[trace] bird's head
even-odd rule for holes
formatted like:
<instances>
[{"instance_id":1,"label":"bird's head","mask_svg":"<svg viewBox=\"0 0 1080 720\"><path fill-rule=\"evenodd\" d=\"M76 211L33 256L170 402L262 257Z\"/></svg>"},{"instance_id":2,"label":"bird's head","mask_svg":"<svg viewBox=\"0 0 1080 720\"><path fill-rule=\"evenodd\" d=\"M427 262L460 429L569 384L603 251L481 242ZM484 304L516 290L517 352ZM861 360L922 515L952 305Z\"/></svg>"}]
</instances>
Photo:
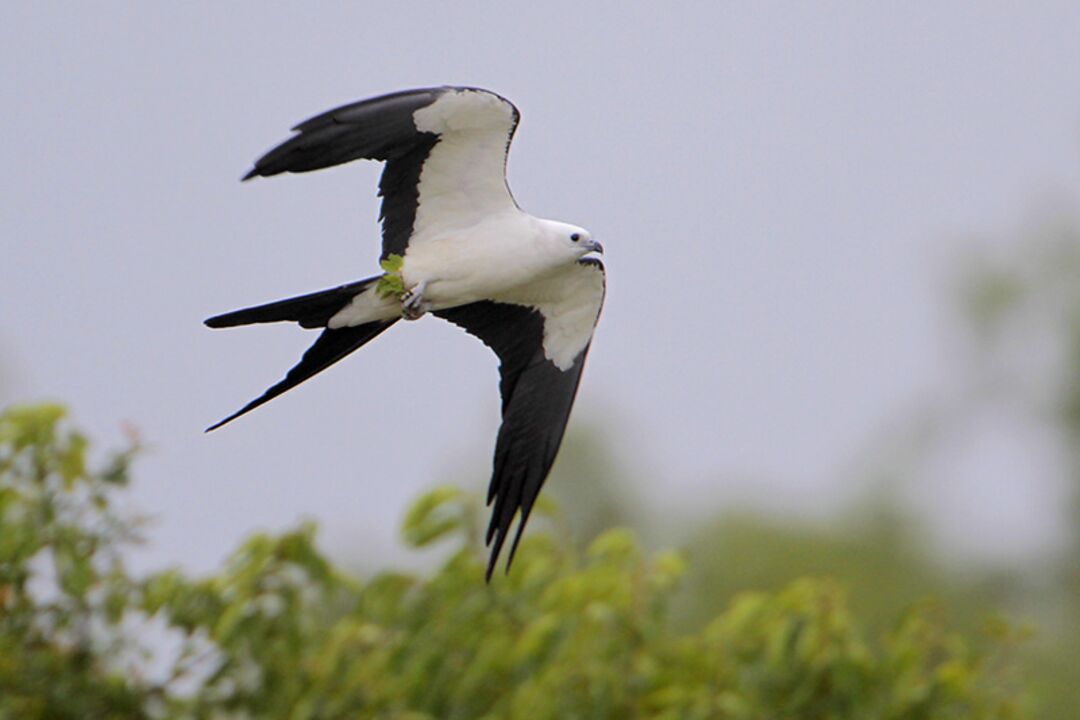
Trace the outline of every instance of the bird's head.
<instances>
[{"instance_id":1,"label":"bird's head","mask_svg":"<svg viewBox=\"0 0 1080 720\"><path fill-rule=\"evenodd\" d=\"M543 224L548 237L567 251L575 260L589 253L595 252L603 255L603 247L599 242L593 239L591 233L585 229L571 224L556 221L544 220Z\"/></svg>"}]
</instances>

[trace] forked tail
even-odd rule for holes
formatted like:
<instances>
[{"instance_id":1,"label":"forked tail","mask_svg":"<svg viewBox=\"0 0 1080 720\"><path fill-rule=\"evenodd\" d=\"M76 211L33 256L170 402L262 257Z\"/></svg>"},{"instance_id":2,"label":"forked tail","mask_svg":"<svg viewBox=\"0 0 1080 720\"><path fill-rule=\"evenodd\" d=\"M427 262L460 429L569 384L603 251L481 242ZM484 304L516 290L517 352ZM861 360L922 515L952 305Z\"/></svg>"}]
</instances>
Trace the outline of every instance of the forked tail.
<instances>
[{"instance_id":1,"label":"forked tail","mask_svg":"<svg viewBox=\"0 0 1080 720\"><path fill-rule=\"evenodd\" d=\"M205 429L209 432L247 413L324 370L369 342L396 322L398 317L338 328L325 328L313 345L305 352L299 363L289 370L285 377L238 411ZM325 327L329 320L379 277L375 277L331 289L227 313L207 319L204 324L215 329L248 324L287 321L296 322L306 328Z\"/></svg>"}]
</instances>

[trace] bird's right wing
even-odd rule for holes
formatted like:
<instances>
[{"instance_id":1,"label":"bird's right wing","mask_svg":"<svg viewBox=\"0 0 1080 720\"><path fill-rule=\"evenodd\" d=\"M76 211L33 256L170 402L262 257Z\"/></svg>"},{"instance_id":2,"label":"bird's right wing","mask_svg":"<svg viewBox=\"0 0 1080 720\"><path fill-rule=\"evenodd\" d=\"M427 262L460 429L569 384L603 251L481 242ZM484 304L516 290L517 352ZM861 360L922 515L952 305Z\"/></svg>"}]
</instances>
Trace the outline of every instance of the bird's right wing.
<instances>
[{"instance_id":1,"label":"bird's right wing","mask_svg":"<svg viewBox=\"0 0 1080 720\"><path fill-rule=\"evenodd\" d=\"M508 569L536 499L556 457L572 407L597 318L603 302L605 283L603 265L596 259L581 260L558 277L538 283L499 301L485 301L434 312L482 340L500 359L500 388L502 399L502 422L497 439L487 503L495 502L485 541L492 547L487 573L489 579L515 516L520 509L521 516L507 562Z\"/></svg>"},{"instance_id":2,"label":"bird's right wing","mask_svg":"<svg viewBox=\"0 0 1080 720\"><path fill-rule=\"evenodd\" d=\"M380 214L383 225L382 258L392 254L405 255L411 239L426 232L469 226L488 216L516 206L505 181L505 168L508 149L520 116L512 103L490 91L463 87L444 87L403 91L338 107L293 127L296 134L261 157L245 178L316 170L363 158L387 161L378 187L383 200Z\"/></svg>"}]
</instances>

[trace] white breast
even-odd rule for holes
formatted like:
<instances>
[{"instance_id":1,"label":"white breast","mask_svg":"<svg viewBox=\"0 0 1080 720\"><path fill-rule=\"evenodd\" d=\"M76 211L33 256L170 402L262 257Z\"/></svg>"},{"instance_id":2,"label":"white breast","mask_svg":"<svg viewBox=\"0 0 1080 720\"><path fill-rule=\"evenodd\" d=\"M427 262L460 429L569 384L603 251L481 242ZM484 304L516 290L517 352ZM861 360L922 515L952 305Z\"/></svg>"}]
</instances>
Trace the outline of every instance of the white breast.
<instances>
[{"instance_id":1,"label":"white breast","mask_svg":"<svg viewBox=\"0 0 1080 720\"><path fill-rule=\"evenodd\" d=\"M426 233L423 242L411 243L406 253L402 274L406 286L410 287L426 281L425 297L438 309L492 298L545 276L567 259L553 253L549 245L550 239L538 231L536 219L514 208L487 218L482 222L467 228Z\"/></svg>"}]
</instances>

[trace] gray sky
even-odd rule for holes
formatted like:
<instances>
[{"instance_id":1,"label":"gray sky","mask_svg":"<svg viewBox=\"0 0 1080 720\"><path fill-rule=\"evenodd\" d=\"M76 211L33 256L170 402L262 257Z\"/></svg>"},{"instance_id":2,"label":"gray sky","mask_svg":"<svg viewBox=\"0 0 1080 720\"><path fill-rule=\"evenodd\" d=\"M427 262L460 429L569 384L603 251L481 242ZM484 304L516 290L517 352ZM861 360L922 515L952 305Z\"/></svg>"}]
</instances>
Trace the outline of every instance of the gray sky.
<instances>
[{"instance_id":1,"label":"gray sky","mask_svg":"<svg viewBox=\"0 0 1080 720\"><path fill-rule=\"evenodd\" d=\"M524 114L508 167L514 195L529 212L585 225L605 244L610 290L574 417L607 426L616 451L650 481L645 496L674 509L700 507L703 497L821 508L848 494L852 456L914 401L949 384L954 367L944 284L961 249L1015 230L1046 195L1080 196L1080 6L1072 2L937 4L889 10L867 3L698 3L680 9L658 3L341 3L35 3L0 6L4 139L0 146L0 352L3 401L63 400L103 444L119 443L121 423L136 424L151 450L139 464L136 503L159 519L141 561L208 569L247 532L318 518L328 548L389 554L401 513L417 492L461 470L484 483L499 416L494 357L476 341L435 318L399 327L339 366L218 433L200 432L280 378L314 337L286 325L211 332L200 321L211 314L358 279L377 270L377 164L355 164L320 173L238 183L238 178L295 123L334 105L397 89L448 83L488 87L512 99ZM991 551L1040 546L1055 502L1049 450L1004 431L1006 466L994 460L1001 442L939 466L948 506L965 509L962 534L975 546L992 527Z\"/></svg>"}]
</instances>

